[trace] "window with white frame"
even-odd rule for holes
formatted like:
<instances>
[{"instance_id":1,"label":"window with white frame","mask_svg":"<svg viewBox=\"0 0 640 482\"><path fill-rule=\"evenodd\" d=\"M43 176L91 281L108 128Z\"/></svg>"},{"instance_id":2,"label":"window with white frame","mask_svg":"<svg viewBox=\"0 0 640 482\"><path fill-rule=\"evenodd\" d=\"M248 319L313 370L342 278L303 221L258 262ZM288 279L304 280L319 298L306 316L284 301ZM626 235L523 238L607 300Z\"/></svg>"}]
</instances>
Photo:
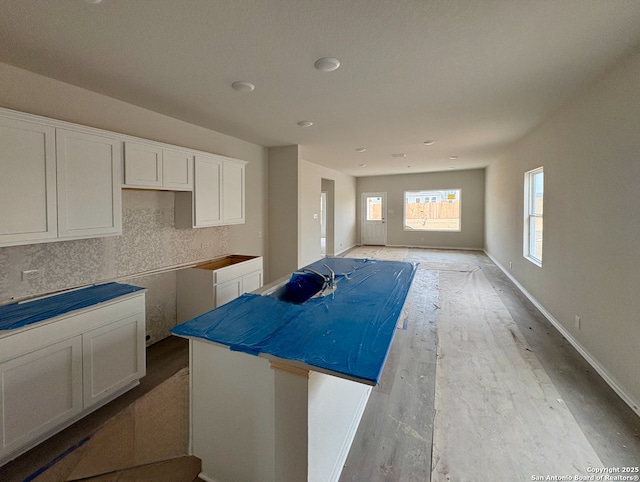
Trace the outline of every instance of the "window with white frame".
<instances>
[{"instance_id":1,"label":"window with white frame","mask_svg":"<svg viewBox=\"0 0 640 482\"><path fill-rule=\"evenodd\" d=\"M460 210L461 212L461 189L444 189L438 190L405 191L404 214L404 231L461 231L461 225Z\"/></svg>"},{"instance_id":2,"label":"window with white frame","mask_svg":"<svg viewBox=\"0 0 640 482\"><path fill-rule=\"evenodd\" d=\"M524 257L538 266L542 266L543 238L543 208L544 186L544 177L543 166L527 172L526 171L524 181L524 222L523 253Z\"/></svg>"}]
</instances>

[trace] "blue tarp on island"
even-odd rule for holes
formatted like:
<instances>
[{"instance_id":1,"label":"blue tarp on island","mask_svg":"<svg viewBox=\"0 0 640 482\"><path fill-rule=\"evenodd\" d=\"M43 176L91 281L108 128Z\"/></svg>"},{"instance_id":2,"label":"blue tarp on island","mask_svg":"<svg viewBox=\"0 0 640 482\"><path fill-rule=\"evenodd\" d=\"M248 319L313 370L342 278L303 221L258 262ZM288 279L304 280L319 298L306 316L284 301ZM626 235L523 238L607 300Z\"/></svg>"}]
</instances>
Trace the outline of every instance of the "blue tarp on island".
<instances>
[{"instance_id":1,"label":"blue tarp on island","mask_svg":"<svg viewBox=\"0 0 640 482\"><path fill-rule=\"evenodd\" d=\"M400 316L417 267L414 263L345 258L326 258L306 267L324 274L329 274L328 266L336 273L337 291L324 297L312 298L300 304L292 303L270 296L246 294L216 309L195 318L172 329L172 333L179 336L199 338L225 345L233 350L255 355L266 354L287 360L292 360L370 383L378 383L394 334Z\"/></svg>"},{"instance_id":2,"label":"blue tarp on island","mask_svg":"<svg viewBox=\"0 0 640 482\"><path fill-rule=\"evenodd\" d=\"M112 282L75 290L31 301L26 302L0 306L0 330L11 330L19 328L90 306L117 298L121 296L146 289L131 285Z\"/></svg>"}]
</instances>

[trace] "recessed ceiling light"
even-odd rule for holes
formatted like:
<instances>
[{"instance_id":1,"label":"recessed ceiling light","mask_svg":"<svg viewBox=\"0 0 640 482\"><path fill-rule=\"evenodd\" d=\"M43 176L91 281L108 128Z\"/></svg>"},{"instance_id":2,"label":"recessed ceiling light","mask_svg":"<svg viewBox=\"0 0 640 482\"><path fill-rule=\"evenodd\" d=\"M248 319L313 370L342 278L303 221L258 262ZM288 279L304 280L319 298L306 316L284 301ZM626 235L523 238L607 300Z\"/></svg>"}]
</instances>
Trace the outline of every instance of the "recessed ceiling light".
<instances>
[{"instance_id":1,"label":"recessed ceiling light","mask_svg":"<svg viewBox=\"0 0 640 482\"><path fill-rule=\"evenodd\" d=\"M450 156L449 158L450 160L454 160L458 159L458 156Z\"/></svg>"},{"instance_id":2,"label":"recessed ceiling light","mask_svg":"<svg viewBox=\"0 0 640 482\"><path fill-rule=\"evenodd\" d=\"M426 140L428 141L423 141L423 144L426 146L430 146L434 144L436 142L433 140Z\"/></svg>"},{"instance_id":3,"label":"recessed ceiling light","mask_svg":"<svg viewBox=\"0 0 640 482\"><path fill-rule=\"evenodd\" d=\"M364 148L356 148L356 150L355 148L356 152L361 153L365 152L368 149Z\"/></svg>"},{"instance_id":4,"label":"recessed ceiling light","mask_svg":"<svg viewBox=\"0 0 640 482\"><path fill-rule=\"evenodd\" d=\"M91 4L98 4L102 2L104 0L85 0L86 3Z\"/></svg>"},{"instance_id":5,"label":"recessed ceiling light","mask_svg":"<svg viewBox=\"0 0 640 482\"><path fill-rule=\"evenodd\" d=\"M317 60L314 64L315 68L321 71L326 72L330 72L335 70L339 68L341 62L337 59L328 57L326 58L321 58Z\"/></svg>"},{"instance_id":6,"label":"recessed ceiling light","mask_svg":"<svg viewBox=\"0 0 640 482\"><path fill-rule=\"evenodd\" d=\"M366 167L366 164L359 164L359 167L363 168Z\"/></svg>"},{"instance_id":7,"label":"recessed ceiling light","mask_svg":"<svg viewBox=\"0 0 640 482\"><path fill-rule=\"evenodd\" d=\"M255 85L253 83L245 81L237 81L232 84L232 88L238 91L248 93L246 92L251 92L255 89Z\"/></svg>"},{"instance_id":8,"label":"recessed ceiling light","mask_svg":"<svg viewBox=\"0 0 640 482\"><path fill-rule=\"evenodd\" d=\"M393 153L395 154L391 154L392 157L397 158L404 158L406 157L406 153Z\"/></svg>"},{"instance_id":9,"label":"recessed ceiling light","mask_svg":"<svg viewBox=\"0 0 640 482\"><path fill-rule=\"evenodd\" d=\"M302 127L311 127L313 124L313 122L311 121L299 121L297 124Z\"/></svg>"}]
</instances>

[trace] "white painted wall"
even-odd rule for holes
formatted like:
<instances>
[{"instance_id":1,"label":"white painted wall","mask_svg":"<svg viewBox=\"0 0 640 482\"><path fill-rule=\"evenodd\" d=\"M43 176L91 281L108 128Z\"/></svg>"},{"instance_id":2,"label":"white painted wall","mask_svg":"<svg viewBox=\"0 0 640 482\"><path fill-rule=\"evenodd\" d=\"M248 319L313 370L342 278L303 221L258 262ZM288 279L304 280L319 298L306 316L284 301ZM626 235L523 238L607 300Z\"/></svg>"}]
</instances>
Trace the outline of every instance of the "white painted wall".
<instances>
[{"instance_id":1,"label":"white painted wall","mask_svg":"<svg viewBox=\"0 0 640 482\"><path fill-rule=\"evenodd\" d=\"M387 192L387 245L400 246L482 249L484 240L484 168L475 170L467 170L384 176L361 177L357 179L357 194L358 198L357 209L357 238L360 243L361 204L360 200L362 192ZM462 189L461 198L461 232L450 232L404 231L403 215L404 191L432 189L458 189Z\"/></svg>"},{"instance_id":2,"label":"white painted wall","mask_svg":"<svg viewBox=\"0 0 640 482\"><path fill-rule=\"evenodd\" d=\"M299 238L299 207L298 192L299 162L297 145L269 147L268 178L269 234L268 268L266 282L273 281L290 273L298 268Z\"/></svg>"},{"instance_id":3,"label":"white painted wall","mask_svg":"<svg viewBox=\"0 0 640 482\"><path fill-rule=\"evenodd\" d=\"M321 258L320 196L322 191L323 180L334 180L334 204L333 243L337 254L356 245L355 232L355 201L356 181L354 177L300 159L298 145L269 148L269 250L270 264L268 281L273 281Z\"/></svg>"},{"instance_id":4,"label":"white painted wall","mask_svg":"<svg viewBox=\"0 0 640 482\"><path fill-rule=\"evenodd\" d=\"M301 160L299 164L299 215L300 237L298 267L304 266L322 258L320 244L320 196L322 189L322 179L329 179L334 181L334 250L338 254L356 245L356 178L313 163ZM313 216L317 214L317 219Z\"/></svg>"},{"instance_id":5,"label":"white painted wall","mask_svg":"<svg viewBox=\"0 0 640 482\"><path fill-rule=\"evenodd\" d=\"M507 154L486 169L486 249L505 269L513 262L511 274L547 311L626 396L628 402L637 406L640 401L640 196L640 52L638 50L599 82L514 145ZM543 267L539 268L522 258L523 214L523 172L544 165L545 181ZM581 316L581 330L575 327L575 315Z\"/></svg>"}]
</instances>

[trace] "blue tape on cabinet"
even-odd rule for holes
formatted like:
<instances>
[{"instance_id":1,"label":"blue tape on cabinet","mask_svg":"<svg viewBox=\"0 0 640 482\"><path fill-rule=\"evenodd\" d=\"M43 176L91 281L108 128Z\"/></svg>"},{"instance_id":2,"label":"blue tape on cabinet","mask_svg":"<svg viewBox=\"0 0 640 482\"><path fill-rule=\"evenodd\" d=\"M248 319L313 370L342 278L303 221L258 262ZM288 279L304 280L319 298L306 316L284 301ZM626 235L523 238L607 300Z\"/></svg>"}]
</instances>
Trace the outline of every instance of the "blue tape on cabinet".
<instances>
[{"instance_id":1,"label":"blue tape on cabinet","mask_svg":"<svg viewBox=\"0 0 640 482\"><path fill-rule=\"evenodd\" d=\"M293 360L372 383L378 383L404 303L418 265L411 263L343 258L327 258L306 267L325 275L330 274L327 265L335 272L337 289L327 296L309 299L300 303L286 301L286 297L246 294L220 307L172 329L172 333L180 336L200 338L225 345L234 350L256 355L263 353L289 360ZM294 273L291 280L297 282L299 275Z\"/></svg>"},{"instance_id":2,"label":"blue tape on cabinet","mask_svg":"<svg viewBox=\"0 0 640 482\"><path fill-rule=\"evenodd\" d=\"M100 303L144 289L136 286L112 282L80 289L48 297L22 303L0 306L0 330L10 330L22 327Z\"/></svg>"}]
</instances>

